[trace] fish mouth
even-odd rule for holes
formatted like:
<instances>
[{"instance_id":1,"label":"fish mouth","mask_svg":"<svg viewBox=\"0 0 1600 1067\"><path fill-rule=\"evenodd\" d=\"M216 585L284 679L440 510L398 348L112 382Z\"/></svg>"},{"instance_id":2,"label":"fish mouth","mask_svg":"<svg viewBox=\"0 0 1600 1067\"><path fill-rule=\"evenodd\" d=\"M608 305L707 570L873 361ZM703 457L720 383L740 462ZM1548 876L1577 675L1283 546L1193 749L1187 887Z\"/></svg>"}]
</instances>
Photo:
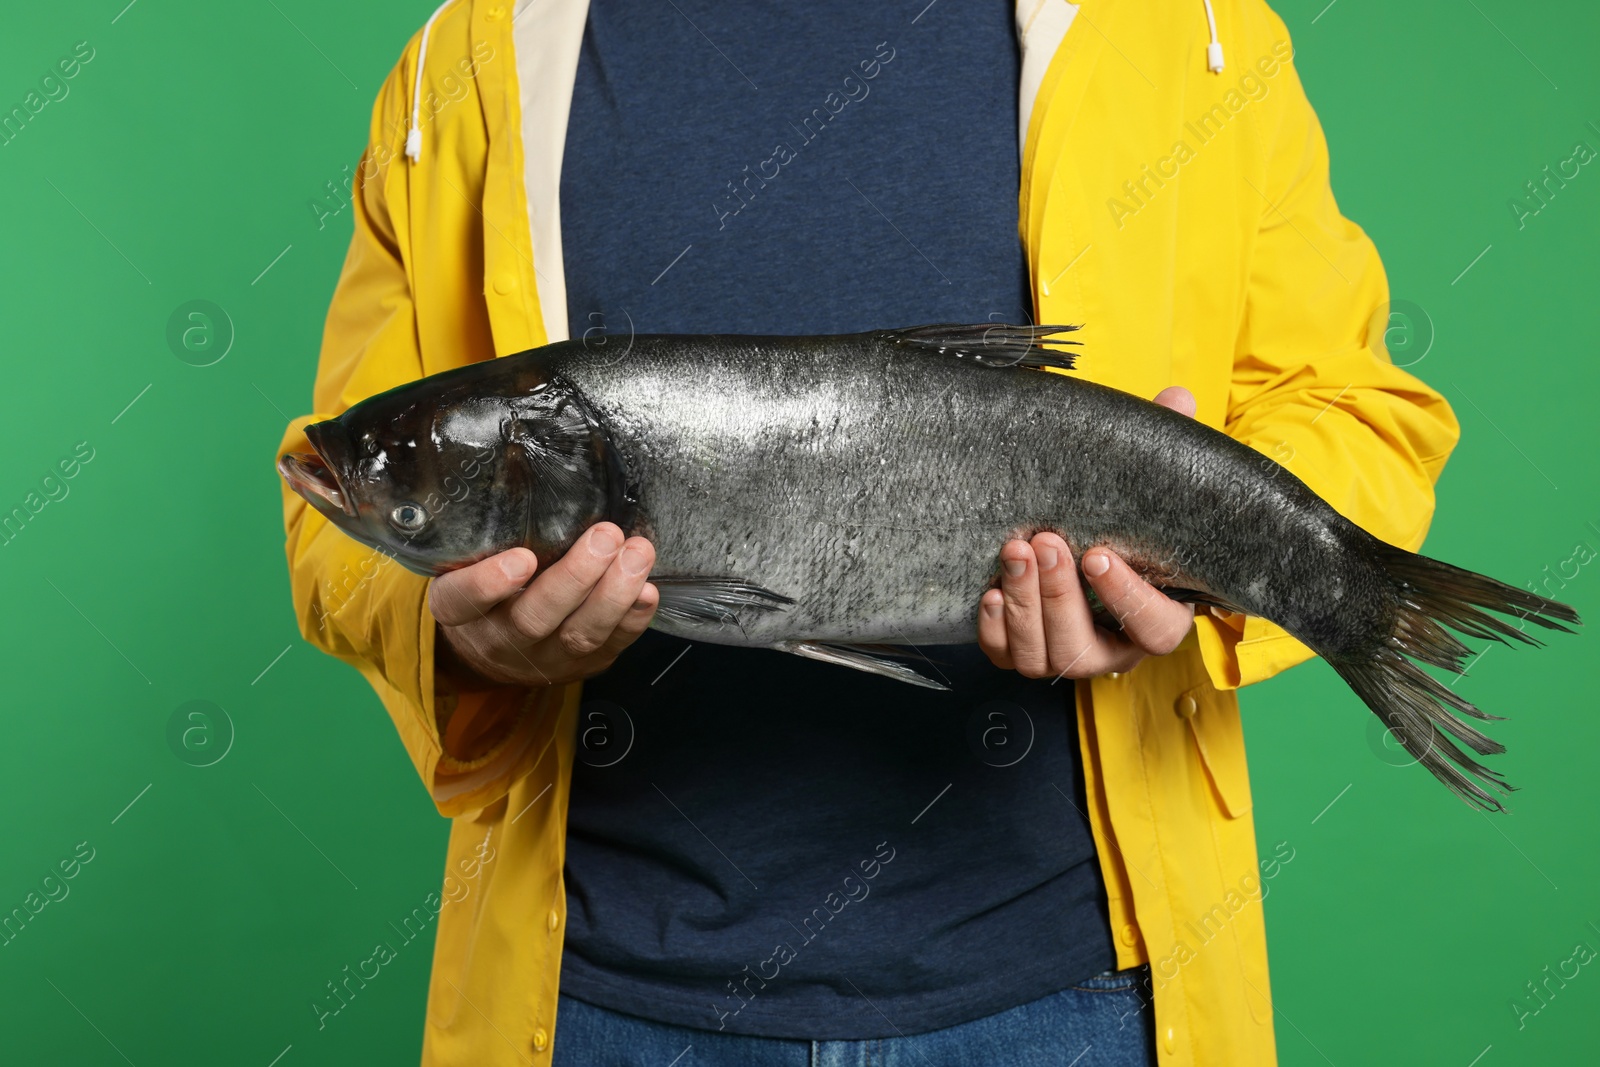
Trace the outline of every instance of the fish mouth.
<instances>
[{"instance_id":1,"label":"fish mouth","mask_svg":"<svg viewBox=\"0 0 1600 1067\"><path fill-rule=\"evenodd\" d=\"M359 516L354 502L344 488L334 467L328 460L334 441L326 431L327 422L306 427L307 437L316 451L311 453L299 452L285 454L278 460L277 469L291 488L315 506L321 501L352 519Z\"/></svg>"},{"instance_id":2,"label":"fish mouth","mask_svg":"<svg viewBox=\"0 0 1600 1067\"><path fill-rule=\"evenodd\" d=\"M277 470L293 490L315 505L319 499L352 518L356 514L339 485L336 477L320 455L313 453L288 453L278 459Z\"/></svg>"}]
</instances>

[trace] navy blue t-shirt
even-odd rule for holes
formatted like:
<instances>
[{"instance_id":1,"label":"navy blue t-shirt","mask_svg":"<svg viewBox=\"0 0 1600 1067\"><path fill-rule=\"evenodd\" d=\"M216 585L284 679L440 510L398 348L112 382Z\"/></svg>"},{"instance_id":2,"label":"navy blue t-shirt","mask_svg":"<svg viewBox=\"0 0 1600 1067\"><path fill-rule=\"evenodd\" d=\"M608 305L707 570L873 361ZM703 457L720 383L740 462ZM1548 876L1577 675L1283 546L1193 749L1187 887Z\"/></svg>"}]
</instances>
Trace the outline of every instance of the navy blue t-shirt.
<instances>
[{"instance_id":1,"label":"navy blue t-shirt","mask_svg":"<svg viewBox=\"0 0 1600 1067\"><path fill-rule=\"evenodd\" d=\"M937 1029L1014 1007L1113 966L1103 883L1086 819L1072 686L995 669L974 645L925 648L912 665L952 686L941 693L773 651L691 643L651 631L586 686L569 812L565 872L569 909L562 991L601 1006L679 1025L775 1037L854 1040ZM592 0L575 84L560 191L571 332L829 333L948 321L1030 322L1026 268L1017 233L1019 60L1008 3L716 3L700 0L651 5Z\"/></svg>"}]
</instances>

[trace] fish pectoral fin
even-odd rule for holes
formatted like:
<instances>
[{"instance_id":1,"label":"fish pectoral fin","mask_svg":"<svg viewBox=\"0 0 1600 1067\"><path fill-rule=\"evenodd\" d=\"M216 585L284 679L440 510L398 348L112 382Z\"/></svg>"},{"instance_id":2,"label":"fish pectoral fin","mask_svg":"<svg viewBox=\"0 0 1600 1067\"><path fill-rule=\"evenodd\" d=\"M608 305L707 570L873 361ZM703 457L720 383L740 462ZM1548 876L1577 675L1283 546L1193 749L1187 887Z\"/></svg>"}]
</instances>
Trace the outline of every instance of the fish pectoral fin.
<instances>
[{"instance_id":1,"label":"fish pectoral fin","mask_svg":"<svg viewBox=\"0 0 1600 1067\"><path fill-rule=\"evenodd\" d=\"M792 641L770 646L775 649L819 661L852 668L921 687L948 691L948 686L928 678L907 666L860 651L858 647L803 641Z\"/></svg>"},{"instance_id":2,"label":"fish pectoral fin","mask_svg":"<svg viewBox=\"0 0 1600 1067\"><path fill-rule=\"evenodd\" d=\"M1053 335L1075 331L1081 327L1074 325L1017 326L992 323L976 324L938 324L885 332L883 336L890 344L914 350L951 356L989 367L1019 367L1069 370L1075 367L1075 354L1049 346L1078 345L1082 342L1058 339Z\"/></svg>"},{"instance_id":3,"label":"fish pectoral fin","mask_svg":"<svg viewBox=\"0 0 1600 1067\"><path fill-rule=\"evenodd\" d=\"M651 581L658 589L660 597L657 614L681 622L711 622L738 625L740 611L768 612L782 610L796 603L791 598L737 578L709 576L690 576L686 577L652 577Z\"/></svg>"}]
</instances>

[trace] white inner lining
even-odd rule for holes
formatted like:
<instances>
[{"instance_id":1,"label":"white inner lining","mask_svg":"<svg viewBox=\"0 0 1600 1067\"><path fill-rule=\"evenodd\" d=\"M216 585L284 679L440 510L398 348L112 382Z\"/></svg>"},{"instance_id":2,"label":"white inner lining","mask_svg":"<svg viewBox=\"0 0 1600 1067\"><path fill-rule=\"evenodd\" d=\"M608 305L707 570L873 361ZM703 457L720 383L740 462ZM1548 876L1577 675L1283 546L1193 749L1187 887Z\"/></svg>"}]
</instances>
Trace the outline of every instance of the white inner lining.
<instances>
[{"instance_id":1,"label":"white inner lining","mask_svg":"<svg viewBox=\"0 0 1600 1067\"><path fill-rule=\"evenodd\" d=\"M1050 62L1068 30L1078 10L1078 6L1061 0L1018 0L1016 7L1016 23L1022 58L1019 93L1019 153L1025 150L1031 112Z\"/></svg>"},{"instance_id":2,"label":"white inner lining","mask_svg":"<svg viewBox=\"0 0 1600 1067\"><path fill-rule=\"evenodd\" d=\"M559 190L568 118L588 6L587 0L520 0L513 13L513 36L521 112L525 188L534 261L539 285L538 302L548 342L565 341L569 336L560 218Z\"/></svg>"}]
</instances>

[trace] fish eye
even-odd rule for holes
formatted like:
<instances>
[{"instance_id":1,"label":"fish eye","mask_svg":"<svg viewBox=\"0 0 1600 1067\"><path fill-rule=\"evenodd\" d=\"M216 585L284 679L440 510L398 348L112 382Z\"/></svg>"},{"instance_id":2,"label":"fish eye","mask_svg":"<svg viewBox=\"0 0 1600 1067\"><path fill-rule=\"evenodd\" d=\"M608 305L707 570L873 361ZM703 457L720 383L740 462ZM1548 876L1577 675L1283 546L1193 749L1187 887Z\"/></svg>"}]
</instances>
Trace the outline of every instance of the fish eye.
<instances>
[{"instance_id":1,"label":"fish eye","mask_svg":"<svg viewBox=\"0 0 1600 1067\"><path fill-rule=\"evenodd\" d=\"M406 502L395 507L391 513L390 519L395 526L403 531L414 532L422 528L428 520L428 513L421 505L413 502Z\"/></svg>"}]
</instances>

